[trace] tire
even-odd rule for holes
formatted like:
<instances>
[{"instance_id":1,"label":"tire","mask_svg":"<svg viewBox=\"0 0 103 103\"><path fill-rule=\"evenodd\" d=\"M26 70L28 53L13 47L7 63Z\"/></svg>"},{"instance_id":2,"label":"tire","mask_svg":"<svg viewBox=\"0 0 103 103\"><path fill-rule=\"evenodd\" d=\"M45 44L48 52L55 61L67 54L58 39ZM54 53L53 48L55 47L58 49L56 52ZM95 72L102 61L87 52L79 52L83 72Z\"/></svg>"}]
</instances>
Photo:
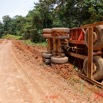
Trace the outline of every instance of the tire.
<instances>
[{"instance_id":1,"label":"tire","mask_svg":"<svg viewBox=\"0 0 103 103\"><path fill-rule=\"evenodd\" d=\"M94 56L93 59L93 69L92 78L95 80L99 80L103 79L103 59L99 56ZM84 61L83 66L83 71L86 76L87 73L87 65L88 59L87 57Z\"/></svg>"},{"instance_id":2,"label":"tire","mask_svg":"<svg viewBox=\"0 0 103 103\"><path fill-rule=\"evenodd\" d=\"M55 56L51 57L51 62L54 63L61 64L69 62L68 61L68 57L53 57Z\"/></svg>"},{"instance_id":3,"label":"tire","mask_svg":"<svg viewBox=\"0 0 103 103\"><path fill-rule=\"evenodd\" d=\"M51 38L51 29L47 28L49 29L45 28L47 29L43 29L43 35L41 35L45 38Z\"/></svg>"},{"instance_id":4,"label":"tire","mask_svg":"<svg viewBox=\"0 0 103 103\"><path fill-rule=\"evenodd\" d=\"M43 54L42 52L42 57L48 59L50 59L52 55L51 53L44 52Z\"/></svg>"},{"instance_id":5,"label":"tire","mask_svg":"<svg viewBox=\"0 0 103 103\"><path fill-rule=\"evenodd\" d=\"M99 26L94 27L93 38L93 43L94 45L100 41L103 36L103 25L99 25ZM85 40L87 47L88 45L88 33L86 31L85 36Z\"/></svg>"},{"instance_id":6,"label":"tire","mask_svg":"<svg viewBox=\"0 0 103 103\"><path fill-rule=\"evenodd\" d=\"M93 44L95 44L96 43L98 39L98 34L97 36L96 32L93 32ZM86 32L85 36L85 40L87 47L88 45L88 34Z\"/></svg>"},{"instance_id":7,"label":"tire","mask_svg":"<svg viewBox=\"0 0 103 103\"><path fill-rule=\"evenodd\" d=\"M51 63L51 59L45 59L45 64L49 65Z\"/></svg>"},{"instance_id":8,"label":"tire","mask_svg":"<svg viewBox=\"0 0 103 103\"><path fill-rule=\"evenodd\" d=\"M67 39L71 36L69 36L70 29L68 28L52 28L52 33L51 33L53 38L54 37L57 39Z\"/></svg>"},{"instance_id":9,"label":"tire","mask_svg":"<svg viewBox=\"0 0 103 103\"><path fill-rule=\"evenodd\" d=\"M51 34L43 34L42 36L45 38L51 38Z\"/></svg>"},{"instance_id":10,"label":"tire","mask_svg":"<svg viewBox=\"0 0 103 103\"><path fill-rule=\"evenodd\" d=\"M69 33L70 31L70 29L68 28L52 28L52 31L60 32L64 32Z\"/></svg>"},{"instance_id":11,"label":"tire","mask_svg":"<svg viewBox=\"0 0 103 103\"><path fill-rule=\"evenodd\" d=\"M46 33L47 34L51 34L51 29L47 28L43 29L43 31L44 35Z\"/></svg>"}]
</instances>

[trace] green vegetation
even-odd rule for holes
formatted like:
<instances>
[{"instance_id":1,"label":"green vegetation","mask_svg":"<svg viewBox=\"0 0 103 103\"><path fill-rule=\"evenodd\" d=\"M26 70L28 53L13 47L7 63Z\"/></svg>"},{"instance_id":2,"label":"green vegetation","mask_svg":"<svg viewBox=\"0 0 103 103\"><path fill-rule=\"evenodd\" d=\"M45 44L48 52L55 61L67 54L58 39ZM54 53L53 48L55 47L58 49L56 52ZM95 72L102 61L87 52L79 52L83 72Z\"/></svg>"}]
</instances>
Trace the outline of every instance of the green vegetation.
<instances>
[{"instance_id":1,"label":"green vegetation","mask_svg":"<svg viewBox=\"0 0 103 103\"><path fill-rule=\"evenodd\" d=\"M34 45L38 46L42 46L46 47L47 45L47 43L46 42L36 43L32 42L29 38L29 40L23 40L23 42L24 44L33 46Z\"/></svg>"},{"instance_id":2,"label":"green vegetation","mask_svg":"<svg viewBox=\"0 0 103 103\"><path fill-rule=\"evenodd\" d=\"M14 39L18 40L22 38L22 36L13 35L9 34L2 36L2 38L7 39Z\"/></svg>"},{"instance_id":3,"label":"green vegetation","mask_svg":"<svg viewBox=\"0 0 103 103\"><path fill-rule=\"evenodd\" d=\"M8 15L3 16L3 22L0 22L0 37L2 37L2 35L13 34L11 35L22 36L23 38L24 39L29 39L33 42L37 43L38 42L43 42L45 41L42 36L42 32L43 28L60 27L67 27L69 28L82 25L85 24L101 21L103 21L103 0L39 0L39 3L34 3L34 9L29 11L27 15L25 17L18 15L12 18Z\"/></svg>"}]
</instances>

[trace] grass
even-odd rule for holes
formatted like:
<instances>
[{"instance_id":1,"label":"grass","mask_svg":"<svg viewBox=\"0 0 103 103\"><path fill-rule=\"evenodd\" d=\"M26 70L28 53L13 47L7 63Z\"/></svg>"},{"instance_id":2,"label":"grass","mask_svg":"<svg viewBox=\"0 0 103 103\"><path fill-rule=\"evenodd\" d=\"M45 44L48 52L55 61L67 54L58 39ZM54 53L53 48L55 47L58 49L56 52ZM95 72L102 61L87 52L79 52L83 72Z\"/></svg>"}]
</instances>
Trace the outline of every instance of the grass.
<instances>
[{"instance_id":1,"label":"grass","mask_svg":"<svg viewBox=\"0 0 103 103\"><path fill-rule=\"evenodd\" d=\"M21 36L14 35L8 34L6 35L5 35L1 38L6 39L14 39L18 40L23 37Z\"/></svg>"},{"instance_id":2,"label":"grass","mask_svg":"<svg viewBox=\"0 0 103 103\"><path fill-rule=\"evenodd\" d=\"M47 43L45 42L35 43L30 41L32 40L29 39L27 40L23 40L23 42L24 44L33 46L34 45L38 46L42 46L46 47L47 45ZM14 35L8 34L6 35L5 35L1 38L6 39L12 39L19 40L23 37L21 36Z\"/></svg>"},{"instance_id":3,"label":"grass","mask_svg":"<svg viewBox=\"0 0 103 103\"><path fill-rule=\"evenodd\" d=\"M23 42L24 44L33 46L34 45L38 46L42 46L46 47L47 45L47 43L45 42L36 43L32 42L29 40L23 40Z\"/></svg>"}]
</instances>

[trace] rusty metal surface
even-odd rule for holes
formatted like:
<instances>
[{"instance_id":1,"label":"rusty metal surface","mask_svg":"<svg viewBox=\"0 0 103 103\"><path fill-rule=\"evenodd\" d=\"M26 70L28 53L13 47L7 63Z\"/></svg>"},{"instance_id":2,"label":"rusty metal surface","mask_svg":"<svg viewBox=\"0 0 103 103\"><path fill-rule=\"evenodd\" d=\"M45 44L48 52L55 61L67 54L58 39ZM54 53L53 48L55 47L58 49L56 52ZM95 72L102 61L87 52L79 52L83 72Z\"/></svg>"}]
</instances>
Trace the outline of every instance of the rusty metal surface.
<instances>
[{"instance_id":1,"label":"rusty metal surface","mask_svg":"<svg viewBox=\"0 0 103 103\"><path fill-rule=\"evenodd\" d=\"M68 36L70 29L68 28L52 28L52 33L51 31L52 36L56 37L57 36Z\"/></svg>"},{"instance_id":2,"label":"rusty metal surface","mask_svg":"<svg viewBox=\"0 0 103 103\"><path fill-rule=\"evenodd\" d=\"M77 58L84 59L87 57L88 57L87 69L87 73L86 75L88 76L84 76L84 74L82 77L92 83L100 87L103 87L103 84L102 86L99 82L92 80L92 77L93 73L92 75L93 67L93 55L98 55L103 54L103 52L101 51L103 48L103 41L101 42L99 41L94 45L93 39L94 40L93 34L94 32L94 27L98 26L99 25L103 25L103 22L97 22L99 23L90 24L81 26L80 28L72 28L70 32L71 34L71 38L67 41L70 43L74 45L74 44L78 47L80 45L86 45L85 37L84 39L79 39L81 40L77 39L80 38L80 34L81 35L79 31L80 30L84 31L83 32L84 38L87 32L88 34L87 40L88 38L87 49L88 53L87 56L81 54L75 53L74 54L72 50L71 52L69 51L68 53L69 55ZM100 52L95 52L95 50L97 50Z\"/></svg>"},{"instance_id":3,"label":"rusty metal surface","mask_svg":"<svg viewBox=\"0 0 103 103\"><path fill-rule=\"evenodd\" d=\"M93 27L90 27L89 29L88 42L88 60L87 73L87 77L91 79L92 77L93 63Z\"/></svg>"},{"instance_id":4,"label":"rusty metal surface","mask_svg":"<svg viewBox=\"0 0 103 103\"><path fill-rule=\"evenodd\" d=\"M81 55L76 53L70 52L68 52L69 55L74 57L79 58L84 60L87 56Z\"/></svg>"},{"instance_id":5,"label":"rusty metal surface","mask_svg":"<svg viewBox=\"0 0 103 103\"><path fill-rule=\"evenodd\" d=\"M96 22L92 24L89 24L81 26L80 28L87 28L91 26L94 27L99 25L103 25L103 21L99 22Z\"/></svg>"},{"instance_id":6,"label":"rusty metal surface","mask_svg":"<svg viewBox=\"0 0 103 103\"><path fill-rule=\"evenodd\" d=\"M95 28L97 27L95 26L103 25L103 20L102 22L92 23L94 24L89 24L81 26L82 27L71 28L69 32L69 29L65 28L62 31L62 28L57 29L57 28L52 29L51 35L52 35L53 45L53 54L54 56L59 55L60 55L62 51L61 48L65 44L61 43L64 41L61 41L67 39L68 41L67 48L67 50L69 46L69 52L68 50L69 57L70 56L74 56L72 57L78 58L83 60L87 57L88 57L87 70L87 76L81 76L85 79L86 79L96 85L101 87L101 84L96 81L92 80L92 78L93 72L92 74L93 66L93 56L95 55L99 55L103 54L102 49L103 51L103 41L101 39L96 42L94 45L94 39L95 39L93 35L95 31L96 34L94 27ZM74 47L79 48L79 50L80 52L76 52L75 50L75 52L71 49L70 48L71 48ZM87 39L88 39L86 42L86 35L88 34ZM97 50L101 52L96 52L94 51L98 51ZM67 35L70 35L70 38L68 38L69 36ZM101 33L102 36L102 32L98 32ZM48 44L50 44L49 42ZM101 40L101 43L100 41ZM81 51L80 50L81 48Z\"/></svg>"},{"instance_id":7,"label":"rusty metal surface","mask_svg":"<svg viewBox=\"0 0 103 103\"><path fill-rule=\"evenodd\" d=\"M68 40L69 43L76 44L81 44L85 45L85 41L83 40L79 41L75 40Z\"/></svg>"},{"instance_id":8,"label":"rusty metal surface","mask_svg":"<svg viewBox=\"0 0 103 103\"><path fill-rule=\"evenodd\" d=\"M94 80L89 78L81 73L78 72L78 75L85 80L101 88L103 88L103 85L100 83Z\"/></svg>"}]
</instances>

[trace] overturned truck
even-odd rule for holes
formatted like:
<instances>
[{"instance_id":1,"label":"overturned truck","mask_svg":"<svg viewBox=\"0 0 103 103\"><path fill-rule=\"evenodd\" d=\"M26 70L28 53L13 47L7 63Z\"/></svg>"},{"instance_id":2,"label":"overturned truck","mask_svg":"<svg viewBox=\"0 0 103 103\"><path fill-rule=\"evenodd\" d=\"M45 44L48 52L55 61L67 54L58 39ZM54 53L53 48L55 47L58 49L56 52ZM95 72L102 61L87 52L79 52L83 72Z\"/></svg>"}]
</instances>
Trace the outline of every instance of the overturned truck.
<instances>
[{"instance_id":1,"label":"overturned truck","mask_svg":"<svg viewBox=\"0 0 103 103\"><path fill-rule=\"evenodd\" d=\"M100 82L97 81L103 80L103 22L99 22L92 24L84 25L80 27L72 28L57 28L47 29L49 28L43 29L43 37L46 38L47 42L47 52L46 52L42 54L43 62L47 63L46 64L54 63L63 64L61 63L66 63L70 62L74 64L79 68L81 72L79 74L80 76L93 83L101 87L103 87Z\"/></svg>"}]
</instances>

